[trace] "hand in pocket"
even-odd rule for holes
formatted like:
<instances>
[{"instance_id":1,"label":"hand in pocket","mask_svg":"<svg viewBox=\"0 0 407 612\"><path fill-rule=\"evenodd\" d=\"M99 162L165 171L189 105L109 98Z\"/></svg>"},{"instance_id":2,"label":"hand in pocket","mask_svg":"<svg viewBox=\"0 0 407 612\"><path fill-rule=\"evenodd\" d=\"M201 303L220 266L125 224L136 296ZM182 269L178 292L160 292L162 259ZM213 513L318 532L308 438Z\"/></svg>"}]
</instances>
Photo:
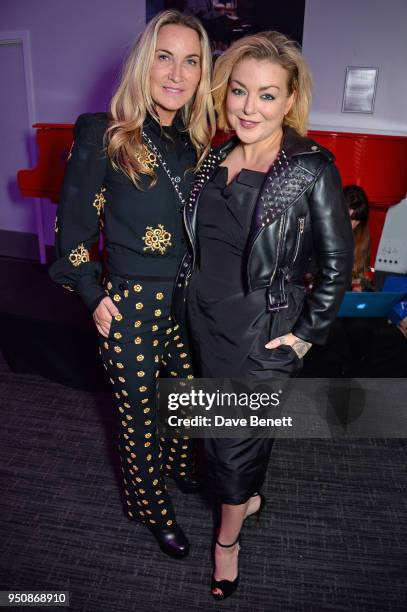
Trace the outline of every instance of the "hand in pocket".
<instances>
[{"instance_id":1,"label":"hand in pocket","mask_svg":"<svg viewBox=\"0 0 407 612\"><path fill-rule=\"evenodd\" d=\"M107 338L109 334L112 320L113 317L119 314L119 310L109 296L105 296L107 297L103 298L93 313L93 318L98 331L101 335Z\"/></svg>"},{"instance_id":2,"label":"hand in pocket","mask_svg":"<svg viewBox=\"0 0 407 612\"><path fill-rule=\"evenodd\" d=\"M299 359L302 359L308 351L311 348L312 344L301 339L291 333L289 333L274 339L268 342L265 346L268 349L274 349L284 345L290 346L295 352Z\"/></svg>"}]
</instances>

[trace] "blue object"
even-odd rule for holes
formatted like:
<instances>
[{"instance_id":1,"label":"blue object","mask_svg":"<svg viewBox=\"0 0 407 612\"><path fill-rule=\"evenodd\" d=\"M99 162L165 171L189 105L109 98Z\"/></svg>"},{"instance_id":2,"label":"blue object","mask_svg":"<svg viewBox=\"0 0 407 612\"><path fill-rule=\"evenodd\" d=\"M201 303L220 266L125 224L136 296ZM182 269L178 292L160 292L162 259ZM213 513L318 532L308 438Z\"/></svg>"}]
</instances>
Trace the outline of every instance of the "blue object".
<instances>
[{"instance_id":1,"label":"blue object","mask_svg":"<svg viewBox=\"0 0 407 612\"><path fill-rule=\"evenodd\" d=\"M390 292L405 292L407 295L407 276L403 275L403 276L388 275L385 279L383 286L383 291Z\"/></svg>"},{"instance_id":2,"label":"blue object","mask_svg":"<svg viewBox=\"0 0 407 612\"><path fill-rule=\"evenodd\" d=\"M406 295L407 291L401 292L393 292L384 291L380 292L346 292L337 317L381 317L390 318L391 308L396 305L398 306L401 301ZM401 320L399 317L398 322Z\"/></svg>"},{"instance_id":3,"label":"blue object","mask_svg":"<svg viewBox=\"0 0 407 612\"><path fill-rule=\"evenodd\" d=\"M388 318L397 326L403 319L407 317L407 301L405 300L392 306L388 315Z\"/></svg>"}]
</instances>

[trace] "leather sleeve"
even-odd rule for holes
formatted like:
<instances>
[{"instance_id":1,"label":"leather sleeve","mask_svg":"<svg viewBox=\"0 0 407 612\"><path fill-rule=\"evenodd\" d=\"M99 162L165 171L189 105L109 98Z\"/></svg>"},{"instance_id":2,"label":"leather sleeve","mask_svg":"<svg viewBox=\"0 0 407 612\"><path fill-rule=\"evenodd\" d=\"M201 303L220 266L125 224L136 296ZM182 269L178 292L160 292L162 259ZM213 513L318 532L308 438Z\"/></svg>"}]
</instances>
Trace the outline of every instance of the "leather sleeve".
<instances>
[{"instance_id":1,"label":"leather sleeve","mask_svg":"<svg viewBox=\"0 0 407 612\"><path fill-rule=\"evenodd\" d=\"M101 284L102 266L100 260L92 260L91 253L92 246L97 245L99 238L99 226L105 198L103 190L103 185L106 169L106 159L103 153L103 137L106 125L102 114L84 114L79 117L74 128L74 143L68 160L58 208L55 229L56 260L51 266L49 272L52 279L79 294L90 312L94 310L101 300L106 295Z\"/></svg>"},{"instance_id":2,"label":"leather sleeve","mask_svg":"<svg viewBox=\"0 0 407 612\"><path fill-rule=\"evenodd\" d=\"M328 163L323 169L316 180L309 198L309 206L315 256L318 270L315 278L313 291L307 296L300 316L291 333L306 341L317 344L325 344L330 326L336 317L345 292L351 281L354 245L349 213L343 194L340 176L334 163Z\"/></svg>"}]
</instances>

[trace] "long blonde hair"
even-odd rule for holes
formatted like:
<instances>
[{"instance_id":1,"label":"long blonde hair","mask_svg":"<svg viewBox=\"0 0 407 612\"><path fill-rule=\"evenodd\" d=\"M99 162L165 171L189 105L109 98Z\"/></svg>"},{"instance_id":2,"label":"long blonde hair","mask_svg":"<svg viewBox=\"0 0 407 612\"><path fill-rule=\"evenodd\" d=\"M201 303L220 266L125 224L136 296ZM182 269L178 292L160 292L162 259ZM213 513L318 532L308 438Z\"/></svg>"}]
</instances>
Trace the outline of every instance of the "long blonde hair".
<instances>
[{"instance_id":1,"label":"long blonde hair","mask_svg":"<svg viewBox=\"0 0 407 612\"><path fill-rule=\"evenodd\" d=\"M225 107L228 86L233 69L237 63L246 58L252 58L260 60L268 60L278 64L286 70L288 74L287 86L289 95L295 93L293 105L290 110L284 118L283 124L292 127L301 135L305 135L307 131L307 121L311 101L312 85L312 79L310 71L297 44L279 32L273 31L266 31L251 36L247 36L237 40L216 60L212 88L216 110L218 117L218 128L227 131L229 127L227 121Z\"/></svg>"},{"instance_id":2,"label":"long blonde hair","mask_svg":"<svg viewBox=\"0 0 407 612\"><path fill-rule=\"evenodd\" d=\"M176 10L167 10L158 14L149 22L130 53L124 67L121 81L110 105L111 121L106 134L107 152L114 168L126 174L136 187L140 187L140 174L146 174L152 177L151 186L157 181L154 170L142 165L137 158L143 153L142 130L143 123L148 113L159 122L150 90L150 73L155 54L158 33L161 27L170 24L181 25L193 29L199 36L201 48L201 77L195 96L182 109L183 120L197 154L198 168L210 148L210 141L215 131L215 118L210 88L211 72L211 52L208 37L201 23L194 16L184 15Z\"/></svg>"}]
</instances>

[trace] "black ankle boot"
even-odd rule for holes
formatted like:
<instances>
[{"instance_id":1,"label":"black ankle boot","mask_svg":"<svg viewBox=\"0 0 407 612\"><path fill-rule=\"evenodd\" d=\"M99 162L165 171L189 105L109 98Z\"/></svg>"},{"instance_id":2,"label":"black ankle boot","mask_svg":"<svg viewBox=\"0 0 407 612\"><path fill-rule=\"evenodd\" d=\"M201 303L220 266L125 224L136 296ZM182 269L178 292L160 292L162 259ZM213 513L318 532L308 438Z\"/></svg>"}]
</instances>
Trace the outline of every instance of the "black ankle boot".
<instances>
[{"instance_id":1,"label":"black ankle boot","mask_svg":"<svg viewBox=\"0 0 407 612\"><path fill-rule=\"evenodd\" d=\"M192 494L200 492L203 488L202 484L200 480L193 476L179 476L175 477L167 474L166 476L172 478L177 485L181 492L185 494Z\"/></svg>"},{"instance_id":2,"label":"black ankle boot","mask_svg":"<svg viewBox=\"0 0 407 612\"><path fill-rule=\"evenodd\" d=\"M184 533L179 525L175 524L170 527L163 527L155 525L147 525L147 526L156 539L162 551L169 556L176 558L183 558L187 556L189 552L189 542Z\"/></svg>"}]
</instances>

